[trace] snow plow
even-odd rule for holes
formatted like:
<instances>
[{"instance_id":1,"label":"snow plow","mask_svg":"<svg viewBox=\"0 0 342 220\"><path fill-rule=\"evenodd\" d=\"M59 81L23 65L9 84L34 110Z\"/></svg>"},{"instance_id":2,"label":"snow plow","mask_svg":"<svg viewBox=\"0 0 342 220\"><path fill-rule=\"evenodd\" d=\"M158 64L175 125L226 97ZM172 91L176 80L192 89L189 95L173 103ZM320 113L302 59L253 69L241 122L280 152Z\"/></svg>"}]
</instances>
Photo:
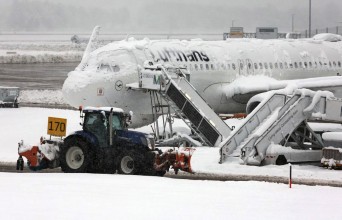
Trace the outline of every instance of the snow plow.
<instances>
[{"instance_id":1,"label":"snow plow","mask_svg":"<svg viewBox=\"0 0 342 220\"><path fill-rule=\"evenodd\" d=\"M324 148L323 149L323 156L321 160L321 165L330 169L341 169L342 167L342 150L341 148L331 147L326 147Z\"/></svg>"},{"instance_id":2,"label":"snow plow","mask_svg":"<svg viewBox=\"0 0 342 220\"><path fill-rule=\"evenodd\" d=\"M24 166L24 161L23 157L27 159L27 164L30 169L35 171L43 169L61 167L63 172L72 173L112 173L129 174L152 175L163 176L170 168L175 170L176 174L180 169L187 172L192 172L190 162L194 149L190 148L185 148L181 150L170 149L164 152L157 148L153 136L142 132L132 131L127 129L131 119L131 114L125 113L122 109L107 107L98 108L88 107L84 109L80 109L80 115L83 120L82 125L83 129L75 132L62 139L66 132L66 120L57 118L49 118L48 127L48 134L62 137L47 140L42 137L38 146L27 146L22 140L19 144L18 149L19 158L17 161L17 170L22 170Z\"/></svg>"}]
</instances>

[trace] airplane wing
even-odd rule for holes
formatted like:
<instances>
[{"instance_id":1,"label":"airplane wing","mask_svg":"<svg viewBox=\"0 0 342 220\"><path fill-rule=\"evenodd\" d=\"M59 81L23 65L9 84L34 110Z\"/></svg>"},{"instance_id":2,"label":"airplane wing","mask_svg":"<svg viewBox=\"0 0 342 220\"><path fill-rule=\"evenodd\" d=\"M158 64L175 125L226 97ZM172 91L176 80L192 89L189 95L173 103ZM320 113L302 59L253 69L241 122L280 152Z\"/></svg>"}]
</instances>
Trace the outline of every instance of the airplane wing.
<instances>
[{"instance_id":1,"label":"airplane wing","mask_svg":"<svg viewBox=\"0 0 342 220\"><path fill-rule=\"evenodd\" d=\"M264 76L244 76L237 79L228 85L224 89L225 93L228 99L230 98L239 103L243 104L247 104L251 97L260 93L275 90L289 88L305 88L317 91L318 90L327 90L332 92L337 97L342 97L342 76L319 77L313 78L300 79L292 80L276 80L276 79Z\"/></svg>"}]
</instances>

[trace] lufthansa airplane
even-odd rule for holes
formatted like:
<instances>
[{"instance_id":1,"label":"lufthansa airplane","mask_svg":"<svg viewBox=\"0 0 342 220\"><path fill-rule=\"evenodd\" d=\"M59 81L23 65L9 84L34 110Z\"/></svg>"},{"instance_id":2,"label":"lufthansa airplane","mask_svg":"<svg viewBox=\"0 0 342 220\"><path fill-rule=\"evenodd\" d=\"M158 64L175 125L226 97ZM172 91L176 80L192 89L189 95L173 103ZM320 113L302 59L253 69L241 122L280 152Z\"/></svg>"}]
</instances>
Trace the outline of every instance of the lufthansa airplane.
<instances>
[{"instance_id":1,"label":"lufthansa airplane","mask_svg":"<svg viewBox=\"0 0 342 220\"><path fill-rule=\"evenodd\" d=\"M99 27L95 27L80 64L76 69L68 74L63 86L63 96L70 105L75 107L84 106L115 106L128 111L132 110L134 114L132 127L139 127L153 122L149 92L145 93L128 89L127 84L138 82L138 69L147 59L159 63L166 63L187 68L190 73L190 82L217 113L235 113L246 112L246 104L255 95L272 90L284 88L290 84L300 88L331 91L338 97L342 97L342 72L342 37L338 35L327 34L319 35L309 39L279 39L271 40L249 39L230 39L223 41L205 41L198 39L188 41L184 40L136 40L132 38L112 43L96 49L96 44L99 31ZM261 100L254 98L252 103L248 103L247 112Z\"/></svg>"}]
</instances>

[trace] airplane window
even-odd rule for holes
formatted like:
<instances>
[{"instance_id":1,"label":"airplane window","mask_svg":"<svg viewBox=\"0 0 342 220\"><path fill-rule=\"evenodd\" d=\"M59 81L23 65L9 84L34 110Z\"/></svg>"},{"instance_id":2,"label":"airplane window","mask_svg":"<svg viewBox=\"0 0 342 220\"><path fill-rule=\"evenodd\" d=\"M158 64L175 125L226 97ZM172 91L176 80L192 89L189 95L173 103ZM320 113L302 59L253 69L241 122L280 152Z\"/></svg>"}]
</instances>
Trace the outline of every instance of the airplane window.
<instances>
[{"instance_id":1,"label":"airplane window","mask_svg":"<svg viewBox=\"0 0 342 220\"><path fill-rule=\"evenodd\" d=\"M242 71L244 66L243 63L240 63L240 68Z\"/></svg>"},{"instance_id":2,"label":"airplane window","mask_svg":"<svg viewBox=\"0 0 342 220\"><path fill-rule=\"evenodd\" d=\"M236 68L235 63L232 64L232 69L235 70Z\"/></svg>"},{"instance_id":3,"label":"airplane window","mask_svg":"<svg viewBox=\"0 0 342 220\"><path fill-rule=\"evenodd\" d=\"M286 61L284 65L285 69L286 69L290 68L288 67L288 63ZM290 65L291 65L291 64L290 63Z\"/></svg>"},{"instance_id":4,"label":"airplane window","mask_svg":"<svg viewBox=\"0 0 342 220\"><path fill-rule=\"evenodd\" d=\"M192 70L193 70L193 67L190 63L189 65L189 69Z\"/></svg>"},{"instance_id":5,"label":"airplane window","mask_svg":"<svg viewBox=\"0 0 342 220\"><path fill-rule=\"evenodd\" d=\"M269 64L270 69L273 69L273 65L274 64L270 63Z\"/></svg>"},{"instance_id":6,"label":"airplane window","mask_svg":"<svg viewBox=\"0 0 342 220\"><path fill-rule=\"evenodd\" d=\"M333 61L333 66L336 67L336 63L337 62Z\"/></svg>"},{"instance_id":7,"label":"airplane window","mask_svg":"<svg viewBox=\"0 0 342 220\"><path fill-rule=\"evenodd\" d=\"M331 61L329 61L329 62L329 66L331 69L332 65Z\"/></svg>"},{"instance_id":8,"label":"airplane window","mask_svg":"<svg viewBox=\"0 0 342 220\"><path fill-rule=\"evenodd\" d=\"M309 62L309 67L312 68L312 62Z\"/></svg>"},{"instance_id":9,"label":"airplane window","mask_svg":"<svg viewBox=\"0 0 342 220\"><path fill-rule=\"evenodd\" d=\"M294 62L294 67L297 68L298 68L298 66L297 62Z\"/></svg>"},{"instance_id":10,"label":"airplane window","mask_svg":"<svg viewBox=\"0 0 342 220\"><path fill-rule=\"evenodd\" d=\"M268 69L268 67L267 63L264 63L265 70L266 69Z\"/></svg>"},{"instance_id":11,"label":"airplane window","mask_svg":"<svg viewBox=\"0 0 342 220\"><path fill-rule=\"evenodd\" d=\"M206 64L206 69L209 70L209 64Z\"/></svg>"},{"instance_id":12,"label":"airplane window","mask_svg":"<svg viewBox=\"0 0 342 220\"><path fill-rule=\"evenodd\" d=\"M230 64L227 64L227 68L230 69Z\"/></svg>"},{"instance_id":13,"label":"airplane window","mask_svg":"<svg viewBox=\"0 0 342 220\"><path fill-rule=\"evenodd\" d=\"M308 66L307 62L304 62L304 68L307 68Z\"/></svg>"},{"instance_id":14,"label":"airplane window","mask_svg":"<svg viewBox=\"0 0 342 220\"><path fill-rule=\"evenodd\" d=\"M277 69L278 69L278 63L274 63L274 68Z\"/></svg>"},{"instance_id":15,"label":"airplane window","mask_svg":"<svg viewBox=\"0 0 342 220\"><path fill-rule=\"evenodd\" d=\"M248 69L252 69L252 64L250 63L248 63Z\"/></svg>"},{"instance_id":16,"label":"airplane window","mask_svg":"<svg viewBox=\"0 0 342 220\"><path fill-rule=\"evenodd\" d=\"M342 62L338 61L338 67L341 67L341 63Z\"/></svg>"},{"instance_id":17,"label":"airplane window","mask_svg":"<svg viewBox=\"0 0 342 220\"><path fill-rule=\"evenodd\" d=\"M225 64L223 63L221 63L221 66L222 70L225 70L226 68Z\"/></svg>"},{"instance_id":18,"label":"airplane window","mask_svg":"<svg viewBox=\"0 0 342 220\"><path fill-rule=\"evenodd\" d=\"M254 69L258 69L258 67L257 63L254 63Z\"/></svg>"},{"instance_id":19,"label":"airplane window","mask_svg":"<svg viewBox=\"0 0 342 220\"><path fill-rule=\"evenodd\" d=\"M200 69L203 70L203 64L200 64Z\"/></svg>"},{"instance_id":20,"label":"airplane window","mask_svg":"<svg viewBox=\"0 0 342 220\"><path fill-rule=\"evenodd\" d=\"M263 69L263 67L262 63L259 63L260 70L261 69Z\"/></svg>"},{"instance_id":21,"label":"airplane window","mask_svg":"<svg viewBox=\"0 0 342 220\"><path fill-rule=\"evenodd\" d=\"M112 66L113 71L115 72L119 72L120 71L120 67L117 65L113 65L115 66Z\"/></svg>"},{"instance_id":22,"label":"airplane window","mask_svg":"<svg viewBox=\"0 0 342 220\"><path fill-rule=\"evenodd\" d=\"M315 68L319 67L318 66L317 62L315 60Z\"/></svg>"},{"instance_id":23,"label":"airplane window","mask_svg":"<svg viewBox=\"0 0 342 220\"><path fill-rule=\"evenodd\" d=\"M194 66L196 71L198 71L198 65L196 63Z\"/></svg>"},{"instance_id":24,"label":"airplane window","mask_svg":"<svg viewBox=\"0 0 342 220\"><path fill-rule=\"evenodd\" d=\"M299 62L298 65L299 68L303 67L303 63L301 62Z\"/></svg>"},{"instance_id":25,"label":"airplane window","mask_svg":"<svg viewBox=\"0 0 342 220\"><path fill-rule=\"evenodd\" d=\"M322 65L323 65L321 61L319 61L320 66L322 67Z\"/></svg>"},{"instance_id":26,"label":"airplane window","mask_svg":"<svg viewBox=\"0 0 342 220\"><path fill-rule=\"evenodd\" d=\"M109 72L110 71L111 73L112 70L110 65L106 64L101 64L100 66L100 70Z\"/></svg>"},{"instance_id":27,"label":"airplane window","mask_svg":"<svg viewBox=\"0 0 342 220\"><path fill-rule=\"evenodd\" d=\"M283 63L281 61L279 64L280 69L283 69Z\"/></svg>"}]
</instances>

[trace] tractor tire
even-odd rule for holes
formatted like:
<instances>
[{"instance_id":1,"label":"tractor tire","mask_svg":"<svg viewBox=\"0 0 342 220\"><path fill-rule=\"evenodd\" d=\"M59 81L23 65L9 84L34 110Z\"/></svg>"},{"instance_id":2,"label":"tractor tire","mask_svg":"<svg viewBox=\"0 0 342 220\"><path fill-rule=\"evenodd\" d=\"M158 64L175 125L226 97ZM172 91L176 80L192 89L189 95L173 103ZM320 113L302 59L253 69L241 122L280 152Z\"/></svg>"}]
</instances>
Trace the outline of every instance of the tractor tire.
<instances>
[{"instance_id":1,"label":"tractor tire","mask_svg":"<svg viewBox=\"0 0 342 220\"><path fill-rule=\"evenodd\" d=\"M139 167L137 157L134 152L135 151L124 151L118 158L117 163L118 173L121 174L130 175L134 175L139 173Z\"/></svg>"},{"instance_id":2,"label":"tractor tire","mask_svg":"<svg viewBox=\"0 0 342 220\"><path fill-rule=\"evenodd\" d=\"M283 165L287 164L287 160L284 155L279 155L276 161L276 165Z\"/></svg>"},{"instance_id":3,"label":"tractor tire","mask_svg":"<svg viewBox=\"0 0 342 220\"><path fill-rule=\"evenodd\" d=\"M61 148L60 159L61 170L67 173L83 173L87 172L90 168L92 163L93 157L93 155L87 143L84 141L80 139L76 138L72 138L72 139L65 141L65 145Z\"/></svg>"}]
</instances>

